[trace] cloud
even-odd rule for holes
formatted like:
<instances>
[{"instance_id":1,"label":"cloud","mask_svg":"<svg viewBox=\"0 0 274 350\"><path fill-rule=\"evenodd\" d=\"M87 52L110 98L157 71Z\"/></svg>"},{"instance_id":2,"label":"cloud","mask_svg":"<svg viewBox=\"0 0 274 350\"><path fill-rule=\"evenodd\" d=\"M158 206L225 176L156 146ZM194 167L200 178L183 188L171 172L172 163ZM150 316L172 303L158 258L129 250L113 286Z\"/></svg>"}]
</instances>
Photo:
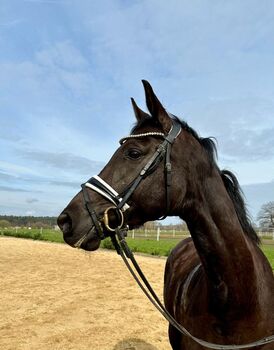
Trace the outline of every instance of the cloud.
<instances>
[{"instance_id":1,"label":"cloud","mask_svg":"<svg viewBox=\"0 0 274 350\"><path fill-rule=\"evenodd\" d=\"M102 168L104 164L103 162L91 160L85 157L79 156L69 153L58 153L43 151L28 150L24 151L20 151L21 155L25 158L41 164L45 166L60 169L70 170L74 172L85 174L89 174L98 172Z\"/></svg>"},{"instance_id":2,"label":"cloud","mask_svg":"<svg viewBox=\"0 0 274 350\"><path fill-rule=\"evenodd\" d=\"M11 181L17 179L17 177L16 176L5 173L4 173L0 171L0 180L3 181Z\"/></svg>"},{"instance_id":3,"label":"cloud","mask_svg":"<svg viewBox=\"0 0 274 350\"><path fill-rule=\"evenodd\" d=\"M26 175L31 176L38 176L40 175L39 171L33 169L27 164L23 165L17 164L13 161L12 163L12 159L9 159L9 161L4 161L0 160L0 172L1 170L2 174L6 174L9 176L13 176L14 178L24 176Z\"/></svg>"},{"instance_id":4,"label":"cloud","mask_svg":"<svg viewBox=\"0 0 274 350\"><path fill-rule=\"evenodd\" d=\"M69 172L73 177L74 180L68 178L68 174L61 177L60 170L56 175L52 175L52 169L49 165L50 174L45 174L45 167L43 167L43 171L41 175L34 175L27 172L23 173L22 172L15 175L9 173L4 172L0 170L0 181L6 183L6 186L2 186L2 190L17 192L20 186L21 192L25 192L42 193L40 189L51 192L53 187L58 187L60 191L62 187L77 190L83 181L87 174L83 174L83 166L80 167L80 173L78 174L72 173L72 171ZM88 167L89 162L86 160L87 164L84 163L84 168ZM46 160L42 162L42 165L48 164ZM100 171L93 168L94 173ZM89 166L89 170L92 169L92 166ZM98 166L102 167L101 162ZM75 163L75 159L73 159L74 165ZM88 176L92 175L89 172Z\"/></svg>"},{"instance_id":5,"label":"cloud","mask_svg":"<svg viewBox=\"0 0 274 350\"><path fill-rule=\"evenodd\" d=\"M68 181L60 180L53 180L55 181L50 181L49 183L50 185L59 186L69 187L75 189L79 188L79 182Z\"/></svg>"},{"instance_id":6,"label":"cloud","mask_svg":"<svg viewBox=\"0 0 274 350\"><path fill-rule=\"evenodd\" d=\"M233 135L229 138L223 141L223 145L222 150L225 155L229 155L233 159L239 161L246 161L269 160L274 157L274 128L261 130L254 130L246 128L244 129L234 130Z\"/></svg>"},{"instance_id":7,"label":"cloud","mask_svg":"<svg viewBox=\"0 0 274 350\"><path fill-rule=\"evenodd\" d=\"M19 188L8 186L2 186L1 184L0 189L0 191L15 192L32 192L34 191L30 190Z\"/></svg>"},{"instance_id":8,"label":"cloud","mask_svg":"<svg viewBox=\"0 0 274 350\"><path fill-rule=\"evenodd\" d=\"M10 20L5 22L0 22L0 28L1 26L6 27L13 27L24 22L24 19L12 19L14 20Z\"/></svg>"},{"instance_id":9,"label":"cloud","mask_svg":"<svg viewBox=\"0 0 274 350\"><path fill-rule=\"evenodd\" d=\"M41 195L21 193L21 203L16 192L3 194L7 197L2 199L2 207L9 205L12 212L10 197L14 194L13 203L14 210L25 212L27 198L36 198L40 201L33 204L37 213L49 213L62 206L83 179L99 171L105 164L99 160L107 160L113 152L119 138L127 134L134 120L128 97L133 96L142 108L146 104L140 80L144 78L150 81L159 97L169 111L186 119L189 124L203 136L216 136L219 146L220 159L228 160L237 169L241 168L241 182L268 181L273 169L269 164L273 161L273 118L274 112L273 89L273 38L274 24L271 10L252 1L212 3L208 0L196 6L191 2L176 2L172 5L163 1L74 1L30 0L20 4L6 3L1 21L0 54L0 77L1 159L0 164L2 185L29 190L43 189ZM24 19L23 23L15 22L19 17Z\"/></svg>"},{"instance_id":10,"label":"cloud","mask_svg":"<svg viewBox=\"0 0 274 350\"><path fill-rule=\"evenodd\" d=\"M38 202L40 201L36 198L28 198L27 200L26 198L26 203L30 203L29 204Z\"/></svg>"},{"instance_id":11,"label":"cloud","mask_svg":"<svg viewBox=\"0 0 274 350\"><path fill-rule=\"evenodd\" d=\"M186 118L190 125L192 124L204 137L208 135L217 137L220 154L222 158L232 161L245 161L247 162L261 160L269 160L274 157L274 126L273 122L274 108L274 101L270 99L257 97L239 98L226 98L216 99L212 98L195 106L195 102L189 102L186 106Z\"/></svg>"},{"instance_id":12,"label":"cloud","mask_svg":"<svg viewBox=\"0 0 274 350\"><path fill-rule=\"evenodd\" d=\"M55 43L55 44L50 46L37 52L35 56L37 63L45 67L45 69L54 68L60 67L64 69L71 70L79 69L84 71L89 66L88 62L81 53L71 42L67 40L68 41L63 41Z\"/></svg>"}]
</instances>

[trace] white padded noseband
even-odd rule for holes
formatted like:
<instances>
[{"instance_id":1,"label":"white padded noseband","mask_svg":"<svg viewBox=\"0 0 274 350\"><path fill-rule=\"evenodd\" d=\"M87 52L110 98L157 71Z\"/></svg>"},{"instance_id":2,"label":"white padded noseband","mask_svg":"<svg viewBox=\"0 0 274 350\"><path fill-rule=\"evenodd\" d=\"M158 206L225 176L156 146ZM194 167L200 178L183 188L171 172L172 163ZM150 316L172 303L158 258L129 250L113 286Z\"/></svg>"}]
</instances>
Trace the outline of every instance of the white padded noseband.
<instances>
[{"instance_id":1,"label":"white padded noseband","mask_svg":"<svg viewBox=\"0 0 274 350\"><path fill-rule=\"evenodd\" d=\"M108 200L116 206L117 204L112 198L112 197L102 190L94 185L88 182L86 182L85 185L87 187L98 193ZM97 175L96 175L92 177L95 179L99 182L111 192L115 197L119 197L119 194L107 183ZM126 204L122 207L122 211L125 211L130 208L128 204ZM120 203L122 199L123 198L119 198Z\"/></svg>"}]
</instances>

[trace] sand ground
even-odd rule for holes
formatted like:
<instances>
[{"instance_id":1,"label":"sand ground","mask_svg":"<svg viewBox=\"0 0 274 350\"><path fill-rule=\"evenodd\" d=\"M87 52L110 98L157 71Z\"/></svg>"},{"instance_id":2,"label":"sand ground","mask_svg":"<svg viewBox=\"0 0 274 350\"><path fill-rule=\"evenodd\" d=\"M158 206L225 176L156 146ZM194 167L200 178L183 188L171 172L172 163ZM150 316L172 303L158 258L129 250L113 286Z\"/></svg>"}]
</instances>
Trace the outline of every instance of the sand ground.
<instances>
[{"instance_id":1,"label":"sand ground","mask_svg":"<svg viewBox=\"0 0 274 350\"><path fill-rule=\"evenodd\" d=\"M67 245L4 237L0 237L0 350L7 350L120 350L170 350L167 334L167 323L159 313L150 303L133 280L120 258L115 252L101 250L89 253L71 248ZM162 297L164 266L166 260L140 256L136 256L138 261L158 294Z\"/></svg>"}]
</instances>

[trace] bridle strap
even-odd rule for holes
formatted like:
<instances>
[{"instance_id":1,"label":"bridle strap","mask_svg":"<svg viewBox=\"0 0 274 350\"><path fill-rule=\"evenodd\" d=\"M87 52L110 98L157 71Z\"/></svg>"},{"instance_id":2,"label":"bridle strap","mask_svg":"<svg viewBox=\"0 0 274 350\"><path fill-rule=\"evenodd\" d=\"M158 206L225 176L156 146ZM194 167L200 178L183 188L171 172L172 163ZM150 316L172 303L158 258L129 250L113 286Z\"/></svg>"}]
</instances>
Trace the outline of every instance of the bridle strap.
<instances>
[{"instance_id":1,"label":"bridle strap","mask_svg":"<svg viewBox=\"0 0 274 350\"><path fill-rule=\"evenodd\" d=\"M90 198L86 187L85 184L83 184L81 185L84 198L85 206L95 227L96 231L99 236L100 239L104 239L105 237L105 236L100 223L97 216L96 212L93 208L91 204Z\"/></svg>"},{"instance_id":2,"label":"bridle strap","mask_svg":"<svg viewBox=\"0 0 274 350\"><path fill-rule=\"evenodd\" d=\"M123 197L122 201L118 204L117 208L120 209L128 200L139 185L143 179L155 171L157 167L162 160L165 154L166 161L165 168L166 195L166 213L165 217L169 214L170 208L170 201L171 195L170 197L171 179L171 164L170 162L171 146L174 142L176 138L181 132L181 125L177 121L173 120L173 124L171 129L167 136L165 137L164 141L160 144L155 152L136 178L131 185L127 190ZM122 139L126 141L126 138Z\"/></svg>"},{"instance_id":3,"label":"bridle strap","mask_svg":"<svg viewBox=\"0 0 274 350\"><path fill-rule=\"evenodd\" d=\"M171 147L174 141L179 134L181 130L177 127L179 126L175 124L174 126L173 124L172 132L168 135L166 139L169 143L167 146L165 164L165 173L166 193L166 213L161 219L160 217L161 220L165 218L169 215L170 215L171 205L171 198L172 198L171 194L172 186L171 188L172 180L172 175L171 154Z\"/></svg>"},{"instance_id":4,"label":"bridle strap","mask_svg":"<svg viewBox=\"0 0 274 350\"><path fill-rule=\"evenodd\" d=\"M165 155L165 168L164 170L165 174L166 194L166 210L165 215L158 219L158 220L162 220L166 218L170 213L171 203L171 185L172 175L171 156L171 144L168 144L167 147Z\"/></svg>"},{"instance_id":5,"label":"bridle strap","mask_svg":"<svg viewBox=\"0 0 274 350\"><path fill-rule=\"evenodd\" d=\"M163 143L159 145L156 151L139 174L135 179L131 185L127 190L127 191L124 195L122 201L118 204L117 208L120 209L127 201L128 200L139 185L143 179L153 172L156 168L155 163L158 160L162 159L161 157L163 154L165 150L164 146L165 140Z\"/></svg>"},{"instance_id":6,"label":"bridle strap","mask_svg":"<svg viewBox=\"0 0 274 350\"><path fill-rule=\"evenodd\" d=\"M87 181L82 187L83 191L85 204L92 220L101 239L105 237L101 229L98 231L99 224L97 216L91 205L86 187L90 188L105 198L117 207L117 210L126 211L129 207L127 202L141 182L144 179L155 171L162 160L165 158L165 171L164 169L165 177L166 199L166 206L165 215L158 220L161 220L167 216L170 212L171 190L171 160L170 162L171 147L177 137L181 131L181 127L180 123L174 120L170 131L166 137L163 133L155 132L151 132L135 135L131 135L122 139L120 142L122 143L126 142L128 138L152 136L164 137L164 141L158 146L155 152L137 176L127 188L123 191L123 195L119 195L111 186L98 176L94 176Z\"/></svg>"}]
</instances>

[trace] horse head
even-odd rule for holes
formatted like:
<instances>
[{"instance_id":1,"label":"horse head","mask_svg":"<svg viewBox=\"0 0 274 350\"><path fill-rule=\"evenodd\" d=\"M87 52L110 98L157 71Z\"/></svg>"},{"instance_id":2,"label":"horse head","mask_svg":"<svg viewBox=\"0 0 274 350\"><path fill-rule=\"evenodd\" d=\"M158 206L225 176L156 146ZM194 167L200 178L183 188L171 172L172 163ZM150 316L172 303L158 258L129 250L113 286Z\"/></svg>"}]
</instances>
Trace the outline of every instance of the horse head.
<instances>
[{"instance_id":1,"label":"horse head","mask_svg":"<svg viewBox=\"0 0 274 350\"><path fill-rule=\"evenodd\" d=\"M151 220L155 220L167 215L177 215L186 191L186 183L182 177L178 178L180 170L187 167L187 161L182 158L177 139L183 140L187 144L187 135L182 136L180 123L167 112L156 96L151 86L147 81L143 81L147 107L150 114L143 112L132 98L132 105L137 122L129 136L124 138L120 141L120 146L100 173L82 186L82 190L75 196L63 211L58 218L58 224L63 232L64 239L69 245L87 250L96 250L100 245L100 241L117 227L126 225L131 229ZM139 181L137 179L147 165L146 172ZM184 157L187 159L188 147L184 148ZM118 206L121 200L123 205ZM171 163L172 165L172 178L171 175ZM134 185L135 181L139 183Z\"/></svg>"}]
</instances>

